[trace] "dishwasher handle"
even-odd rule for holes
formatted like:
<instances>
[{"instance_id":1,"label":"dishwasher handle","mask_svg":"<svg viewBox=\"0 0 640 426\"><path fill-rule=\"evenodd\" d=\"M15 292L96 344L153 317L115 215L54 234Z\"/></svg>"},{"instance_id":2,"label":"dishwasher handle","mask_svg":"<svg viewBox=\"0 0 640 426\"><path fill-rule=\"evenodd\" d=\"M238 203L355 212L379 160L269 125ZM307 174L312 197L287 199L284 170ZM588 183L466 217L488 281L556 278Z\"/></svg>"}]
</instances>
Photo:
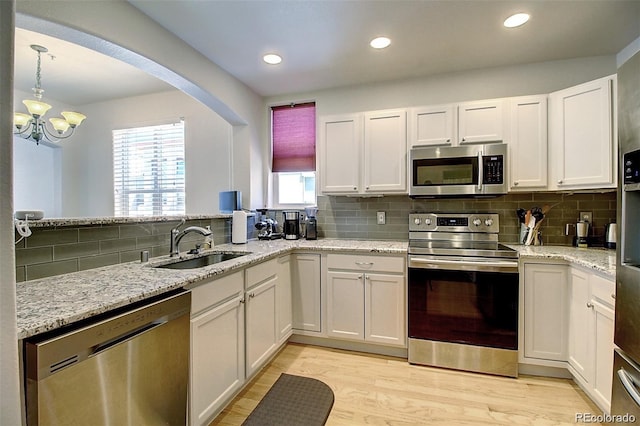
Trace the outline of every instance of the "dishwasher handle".
<instances>
[{"instance_id":1,"label":"dishwasher handle","mask_svg":"<svg viewBox=\"0 0 640 426\"><path fill-rule=\"evenodd\" d=\"M167 323L168 321L165 316L164 319L147 324L128 332L101 343L93 346L90 351L89 356L93 356L97 355L102 352L121 343L131 340L140 335L146 332L156 328L162 325Z\"/></svg>"}]
</instances>

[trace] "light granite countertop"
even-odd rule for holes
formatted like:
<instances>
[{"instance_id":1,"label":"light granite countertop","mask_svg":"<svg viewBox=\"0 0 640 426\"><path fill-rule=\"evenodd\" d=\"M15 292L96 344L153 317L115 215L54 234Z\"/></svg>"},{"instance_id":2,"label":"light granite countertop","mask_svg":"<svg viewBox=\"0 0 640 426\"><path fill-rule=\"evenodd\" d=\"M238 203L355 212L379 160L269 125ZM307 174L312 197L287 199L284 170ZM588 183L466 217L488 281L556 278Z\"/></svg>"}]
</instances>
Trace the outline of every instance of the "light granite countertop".
<instances>
[{"instance_id":1,"label":"light granite countertop","mask_svg":"<svg viewBox=\"0 0 640 426\"><path fill-rule=\"evenodd\" d=\"M223 244L202 252L244 252L248 255L200 268L179 270L153 267L177 260L164 256L153 258L147 263L131 262L18 283L16 288L18 340L55 329L123 306L180 288L193 285L203 280L250 266L274 257L296 251L326 252L330 251L406 255L408 242L322 239L316 241L298 240L250 241L246 244ZM560 260L584 266L612 277L615 277L615 251L600 249L581 249L553 246L531 247L516 245L508 245L519 252L521 259L538 258ZM180 259L187 259L196 256L183 254Z\"/></svg>"},{"instance_id":2,"label":"light granite countertop","mask_svg":"<svg viewBox=\"0 0 640 426\"><path fill-rule=\"evenodd\" d=\"M245 256L200 268L182 270L157 268L153 266L177 261L167 256L153 258L147 263L131 262L18 283L16 293L18 340L58 328L138 301L193 284L205 279L253 265L273 257L293 251L349 251L354 252L406 255L408 242L344 240L321 239L313 241L299 240L250 241L246 244L224 244L202 252L229 251L251 253ZM187 259L195 256L182 254L181 258Z\"/></svg>"},{"instance_id":3,"label":"light granite countertop","mask_svg":"<svg viewBox=\"0 0 640 426\"><path fill-rule=\"evenodd\" d=\"M182 219L189 220L227 219L232 217L232 214L218 214L214 215L190 215L168 216L129 217L78 217L56 218L45 218L37 220L29 220L29 226L36 228L59 227L86 226L91 225L112 225L117 224L140 223L163 222L178 221ZM250 216L254 213L248 213Z\"/></svg>"},{"instance_id":4,"label":"light granite countertop","mask_svg":"<svg viewBox=\"0 0 640 426\"><path fill-rule=\"evenodd\" d=\"M505 244L509 247L518 251L521 260L539 259L556 260L561 260L587 268L601 273L610 278L615 279L616 267L616 250L601 248L579 248L563 246L530 246Z\"/></svg>"}]
</instances>

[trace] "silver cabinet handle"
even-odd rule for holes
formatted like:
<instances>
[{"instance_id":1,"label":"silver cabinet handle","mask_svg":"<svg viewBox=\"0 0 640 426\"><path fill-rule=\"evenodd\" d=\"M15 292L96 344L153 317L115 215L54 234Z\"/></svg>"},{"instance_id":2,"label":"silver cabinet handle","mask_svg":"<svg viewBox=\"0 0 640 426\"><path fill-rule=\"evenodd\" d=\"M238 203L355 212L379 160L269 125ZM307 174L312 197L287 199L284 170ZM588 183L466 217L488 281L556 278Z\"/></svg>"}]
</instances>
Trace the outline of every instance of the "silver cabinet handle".
<instances>
[{"instance_id":1,"label":"silver cabinet handle","mask_svg":"<svg viewBox=\"0 0 640 426\"><path fill-rule=\"evenodd\" d=\"M353 189L354 191L357 190L357 187L354 186Z\"/></svg>"},{"instance_id":2,"label":"silver cabinet handle","mask_svg":"<svg viewBox=\"0 0 640 426\"><path fill-rule=\"evenodd\" d=\"M518 181L514 181L514 186L518 186L519 184L519 182Z\"/></svg>"},{"instance_id":3,"label":"silver cabinet handle","mask_svg":"<svg viewBox=\"0 0 640 426\"><path fill-rule=\"evenodd\" d=\"M355 262L356 265L363 266L373 265L375 263L373 262Z\"/></svg>"},{"instance_id":4,"label":"silver cabinet handle","mask_svg":"<svg viewBox=\"0 0 640 426\"><path fill-rule=\"evenodd\" d=\"M615 300L616 298L616 297L615 293L612 293L611 296L611 298Z\"/></svg>"},{"instance_id":5,"label":"silver cabinet handle","mask_svg":"<svg viewBox=\"0 0 640 426\"><path fill-rule=\"evenodd\" d=\"M365 280L369 280L370 278L370 276L365 274L364 278L365 276Z\"/></svg>"},{"instance_id":6,"label":"silver cabinet handle","mask_svg":"<svg viewBox=\"0 0 640 426\"><path fill-rule=\"evenodd\" d=\"M241 298L239 302L242 304L244 304L246 302L245 298Z\"/></svg>"},{"instance_id":7,"label":"silver cabinet handle","mask_svg":"<svg viewBox=\"0 0 640 426\"><path fill-rule=\"evenodd\" d=\"M254 298L255 296L255 292L254 294L253 292L249 294L250 299L251 298Z\"/></svg>"},{"instance_id":8,"label":"silver cabinet handle","mask_svg":"<svg viewBox=\"0 0 640 426\"><path fill-rule=\"evenodd\" d=\"M594 307L593 303L589 302L587 302L586 305L587 308L592 308Z\"/></svg>"},{"instance_id":9,"label":"silver cabinet handle","mask_svg":"<svg viewBox=\"0 0 640 426\"><path fill-rule=\"evenodd\" d=\"M447 139L446 142L449 143L450 143L451 139Z\"/></svg>"},{"instance_id":10,"label":"silver cabinet handle","mask_svg":"<svg viewBox=\"0 0 640 426\"><path fill-rule=\"evenodd\" d=\"M558 184L562 184L563 182L563 180L558 180L557 182Z\"/></svg>"}]
</instances>

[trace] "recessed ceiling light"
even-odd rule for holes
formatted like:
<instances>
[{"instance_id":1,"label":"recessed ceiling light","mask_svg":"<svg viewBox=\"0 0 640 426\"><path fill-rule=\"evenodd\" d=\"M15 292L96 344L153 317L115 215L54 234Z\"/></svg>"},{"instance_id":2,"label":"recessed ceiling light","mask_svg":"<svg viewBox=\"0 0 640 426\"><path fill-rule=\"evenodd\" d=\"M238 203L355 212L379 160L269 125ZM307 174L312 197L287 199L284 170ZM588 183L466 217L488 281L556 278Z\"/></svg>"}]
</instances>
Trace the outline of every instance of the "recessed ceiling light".
<instances>
[{"instance_id":1,"label":"recessed ceiling light","mask_svg":"<svg viewBox=\"0 0 640 426\"><path fill-rule=\"evenodd\" d=\"M267 54L263 56L264 63L265 62L269 64L274 65L281 63L282 59L279 55L275 54Z\"/></svg>"},{"instance_id":2,"label":"recessed ceiling light","mask_svg":"<svg viewBox=\"0 0 640 426\"><path fill-rule=\"evenodd\" d=\"M370 46L377 49L382 49L387 47L391 44L391 40L389 38L385 37L377 37L370 42Z\"/></svg>"},{"instance_id":3,"label":"recessed ceiling light","mask_svg":"<svg viewBox=\"0 0 640 426\"><path fill-rule=\"evenodd\" d=\"M530 17L530 15L525 13L517 13L507 18L504 22L504 26L508 28L512 28L521 26L522 25L528 21Z\"/></svg>"}]
</instances>

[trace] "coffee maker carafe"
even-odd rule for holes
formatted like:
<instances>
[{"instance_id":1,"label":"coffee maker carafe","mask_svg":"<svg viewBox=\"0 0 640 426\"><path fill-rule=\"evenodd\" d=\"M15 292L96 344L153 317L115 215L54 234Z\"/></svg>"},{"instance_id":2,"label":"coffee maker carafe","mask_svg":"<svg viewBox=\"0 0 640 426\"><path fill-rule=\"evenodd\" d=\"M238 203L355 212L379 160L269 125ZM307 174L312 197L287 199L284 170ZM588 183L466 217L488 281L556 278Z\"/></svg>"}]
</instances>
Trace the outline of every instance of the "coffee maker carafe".
<instances>
[{"instance_id":1,"label":"coffee maker carafe","mask_svg":"<svg viewBox=\"0 0 640 426\"><path fill-rule=\"evenodd\" d=\"M576 246L580 248L588 248L589 222L585 221L580 221L576 223Z\"/></svg>"},{"instance_id":2,"label":"coffee maker carafe","mask_svg":"<svg viewBox=\"0 0 640 426\"><path fill-rule=\"evenodd\" d=\"M283 228L284 238L288 240L295 240L299 238L300 230L300 222L299 224L300 213L297 211L283 211L284 223Z\"/></svg>"}]
</instances>

